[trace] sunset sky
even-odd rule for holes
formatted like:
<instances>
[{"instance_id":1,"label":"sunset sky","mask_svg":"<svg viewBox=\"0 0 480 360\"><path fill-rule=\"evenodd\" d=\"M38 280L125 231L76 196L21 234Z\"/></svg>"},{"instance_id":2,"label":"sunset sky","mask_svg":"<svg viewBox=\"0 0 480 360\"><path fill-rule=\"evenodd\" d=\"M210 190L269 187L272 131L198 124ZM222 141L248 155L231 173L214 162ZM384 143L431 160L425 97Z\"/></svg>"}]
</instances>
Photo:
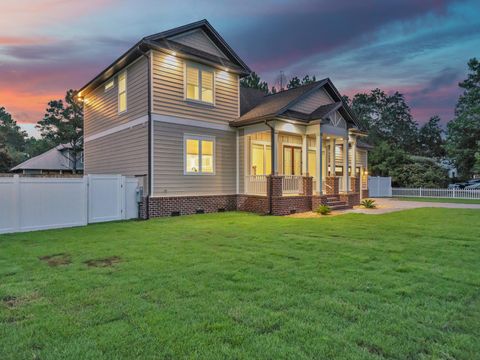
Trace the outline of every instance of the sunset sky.
<instances>
[{"instance_id":1,"label":"sunset sky","mask_svg":"<svg viewBox=\"0 0 480 360\"><path fill-rule=\"evenodd\" d=\"M458 82L465 77L467 59L480 56L480 1L415 0L311 1L307 0L293 1L211 1L195 0L170 2L155 0L86 0L80 1L58 0L0 0L0 106L4 106L22 124L32 124L41 119L48 100L62 98L67 88L79 88L87 82L142 37L154 33L204 18L210 22L251 68L272 85L282 69L287 77L309 74L319 78L330 77L342 93L349 95L379 87L389 92L397 90L405 94L415 119L422 123L434 114L440 115L444 123L452 118L454 106L459 94ZM26 125L30 131L34 125Z\"/></svg>"}]
</instances>

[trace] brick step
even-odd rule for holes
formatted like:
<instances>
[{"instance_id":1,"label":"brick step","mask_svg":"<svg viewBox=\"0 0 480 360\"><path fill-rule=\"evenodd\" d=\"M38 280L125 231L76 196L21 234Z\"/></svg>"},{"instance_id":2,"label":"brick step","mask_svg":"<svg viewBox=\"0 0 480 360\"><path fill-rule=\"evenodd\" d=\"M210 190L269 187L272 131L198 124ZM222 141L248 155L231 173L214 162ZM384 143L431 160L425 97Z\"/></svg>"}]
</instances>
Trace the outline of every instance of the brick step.
<instances>
[{"instance_id":1,"label":"brick step","mask_svg":"<svg viewBox=\"0 0 480 360\"><path fill-rule=\"evenodd\" d=\"M339 199L339 196L329 196L325 199L328 201L339 201L340 197Z\"/></svg>"},{"instance_id":2,"label":"brick step","mask_svg":"<svg viewBox=\"0 0 480 360\"><path fill-rule=\"evenodd\" d=\"M329 206L344 205L346 205L346 202L345 201L335 200L333 201L328 201L325 203Z\"/></svg>"},{"instance_id":3,"label":"brick step","mask_svg":"<svg viewBox=\"0 0 480 360\"><path fill-rule=\"evenodd\" d=\"M333 210L343 210L351 208L345 203L344 204L340 204L331 206L329 204L330 209Z\"/></svg>"}]
</instances>

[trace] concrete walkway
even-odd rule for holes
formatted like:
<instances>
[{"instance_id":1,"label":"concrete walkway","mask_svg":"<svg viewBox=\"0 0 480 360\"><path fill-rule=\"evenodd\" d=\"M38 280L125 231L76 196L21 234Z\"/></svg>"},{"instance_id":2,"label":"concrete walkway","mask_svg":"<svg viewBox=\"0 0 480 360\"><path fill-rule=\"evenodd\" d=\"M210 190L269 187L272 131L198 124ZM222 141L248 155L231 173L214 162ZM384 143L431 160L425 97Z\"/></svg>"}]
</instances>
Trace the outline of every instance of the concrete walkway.
<instances>
[{"instance_id":1,"label":"concrete walkway","mask_svg":"<svg viewBox=\"0 0 480 360\"><path fill-rule=\"evenodd\" d=\"M344 211L343 213L353 213L376 214L380 214L398 211L411 209L418 208L433 208L431 207L439 208L443 208L480 209L480 204L471 204L449 203L426 202L416 201L408 201L398 200L387 198L376 198L374 202L378 205L376 209L367 209L360 207L356 207L352 209Z\"/></svg>"},{"instance_id":2,"label":"concrete walkway","mask_svg":"<svg viewBox=\"0 0 480 360\"><path fill-rule=\"evenodd\" d=\"M366 209L360 206L357 206L352 209L335 211L328 215L320 215L313 211L309 212L288 215L289 217L304 218L330 217L350 213L360 213L364 214L375 215L399 211L417 208L445 208L476 209L480 210L480 204L471 204L449 203L424 202L416 201L409 201L397 200L389 198L374 198L377 207L374 209Z\"/></svg>"}]
</instances>

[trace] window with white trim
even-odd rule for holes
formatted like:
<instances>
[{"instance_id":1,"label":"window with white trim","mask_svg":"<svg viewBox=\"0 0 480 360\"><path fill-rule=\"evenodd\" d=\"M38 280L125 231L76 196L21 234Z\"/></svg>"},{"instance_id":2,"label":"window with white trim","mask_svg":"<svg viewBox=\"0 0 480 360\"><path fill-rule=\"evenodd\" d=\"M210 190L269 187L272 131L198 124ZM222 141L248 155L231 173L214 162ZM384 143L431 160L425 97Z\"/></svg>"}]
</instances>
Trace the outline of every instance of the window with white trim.
<instances>
[{"instance_id":1,"label":"window with white trim","mask_svg":"<svg viewBox=\"0 0 480 360\"><path fill-rule=\"evenodd\" d=\"M214 174L215 168L215 137L189 135L184 135L184 174Z\"/></svg>"},{"instance_id":2,"label":"window with white trim","mask_svg":"<svg viewBox=\"0 0 480 360\"><path fill-rule=\"evenodd\" d=\"M109 91L110 90L114 87L114 79L112 79L106 83L104 88L105 92Z\"/></svg>"},{"instance_id":3,"label":"window with white trim","mask_svg":"<svg viewBox=\"0 0 480 360\"><path fill-rule=\"evenodd\" d=\"M121 113L127 110L127 78L126 71L125 71L118 75L118 112Z\"/></svg>"},{"instance_id":4,"label":"window with white trim","mask_svg":"<svg viewBox=\"0 0 480 360\"><path fill-rule=\"evenodd\" d=\"M212 104L214 103L214 73L213 69L202 66L203 65L187 63L186 68L186 99L196 101Z\"/></svg>"}]
</instances>

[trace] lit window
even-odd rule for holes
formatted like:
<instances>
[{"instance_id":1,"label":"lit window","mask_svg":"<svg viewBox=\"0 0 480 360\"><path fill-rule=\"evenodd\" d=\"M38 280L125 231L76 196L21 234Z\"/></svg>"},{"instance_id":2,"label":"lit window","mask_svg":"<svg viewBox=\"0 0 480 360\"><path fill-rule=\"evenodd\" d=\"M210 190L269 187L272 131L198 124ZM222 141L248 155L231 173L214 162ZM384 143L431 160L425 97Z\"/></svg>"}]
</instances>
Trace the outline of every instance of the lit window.
<instances>
[{"instance_id":1,"label":"lit window","mask_svg":"<svg viewBox=\"0 0 480 360\"><path fill-rule=\"evenodd\" d=\"M214 74L212 70L203 67L198 65L188 64L186 68L186 98L189 100L199 101L209 103L214 103Z\"/></svg>"},{"instance_id":2,"label":"lit window","mask_svg":"<svg viewBox=\"0 0 480 360\"><path fill-rule=\"evenodd\" d=\"M250 175L267 175L271 174L271 146L266 144L256 143L252 143L251 150L251 168Z\"/></svg>"},{"instance_id":3,"label":"lit window","mask_svg":"<svg viewBox=\"0 0 480 360\"><path fill-rule=\"evenodd\" d=\"M123 112L127 110L127 91L126 76L126 72L122 72L118 77L118 109L119 113Z\"/></svg>"},{"instance_id":4,"label":"lit window","mask_svg":"<svg viewBox=\"0 0 480 360\"><path fill-rule=\"evenodd\" d=\"M105 84L104 90L107 91L111 90L114 86L114 81L113 79L109 81Z\"/></svg>"},{"instance_id":5,"label":"lit window","mask_svg":"<svg viewBox=\"0 0 480 360\"><path fill-rule=\"evenodd\" d=\"M185 174L213 174L214 172L215 143L214 138L199 136L185 136Z\"/></svg>"}]
</instances>

